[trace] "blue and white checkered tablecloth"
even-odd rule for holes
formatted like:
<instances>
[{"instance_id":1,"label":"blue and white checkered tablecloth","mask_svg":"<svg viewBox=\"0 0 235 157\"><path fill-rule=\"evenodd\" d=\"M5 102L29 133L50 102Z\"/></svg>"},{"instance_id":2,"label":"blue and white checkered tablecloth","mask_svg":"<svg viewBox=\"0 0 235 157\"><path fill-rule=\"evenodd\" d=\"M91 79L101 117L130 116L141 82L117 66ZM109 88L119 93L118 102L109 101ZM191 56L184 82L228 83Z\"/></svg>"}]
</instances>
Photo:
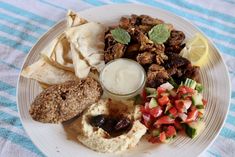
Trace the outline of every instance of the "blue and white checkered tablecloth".
<instances>
[{"instance_id":1,"label":"blue and white checkered tablecloth","mask_svg":"<svg viewBox=\"0 0 235 157\"><path fill-rule=\"evenodd\" d=\"M201 0L128 0L68 0L64 1L58 0L0 0L0 157L23 157L27 156L32 157L45 156L33 144L25 132L20 121L16 105L16 91L17 79L24 59L32 46L36 43L40 36L59 20L64 18L68 8L79 12L88 8L109 4L130 3L143 4L165 9L189 20L199 27L208 37L212 39L219 49L228 67L232 86L232 99L228 116L225 124L219 136L207 151L202 154L203 157L235 157L235 0L213 0L209 1Z\"/></svg>"}]
</instances>

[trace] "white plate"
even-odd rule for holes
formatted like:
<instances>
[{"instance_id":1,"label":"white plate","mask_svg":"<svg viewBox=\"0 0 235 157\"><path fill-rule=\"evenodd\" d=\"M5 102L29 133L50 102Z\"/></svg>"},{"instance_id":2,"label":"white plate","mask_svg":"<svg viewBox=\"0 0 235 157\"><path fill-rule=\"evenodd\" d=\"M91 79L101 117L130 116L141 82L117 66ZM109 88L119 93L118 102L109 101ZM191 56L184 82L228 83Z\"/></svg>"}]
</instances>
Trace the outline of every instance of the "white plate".
<instances>
[{"instance_id":1,"label":"white plate","mask_svg":"<svg viewBox=\"0 0 235 157\"><path fill-rule=\"evenodd\" d=\"M185 157L192 156L197 156L207 148L214 140L219 133L223 125L228 111L230 99L230 83L226 67L218 51L213 44L209 42L210 53L208 59L208 63L201 68L200 74L202 82L205 88L204 97L208 100L208 104L205 116L206 128L198 137L193 140L187 137L178 136L174 141L169 144L148 144L144 138L137 147L129 151L122 154L103 154L95 152L76 142L68 140L64 131L62 125L46 124L36 122L32 120L28 112L30 104L40 91L39 85L35 81L19 77L17 92L18 106L22 123L26 131L36 146L47 156L53 157L78 156L113 156L158 156L163 157L178 156ZM145 14L162 19L166 22L173 24L175 28L184 32L187 38L191 38L195 33L200 31L195 26L183 19L171 13L155 8L144 6L129 4L122 4L120 5L111 5L94 8L80 12L83 17L91 21L95 21L109 25L116 24L122 15L141 14ZM64 30L67 22L63 21L57 24L40 39L30 52L25 61L23 67L33 63L39 58L39 52L53 39Z\"/></svg>"}]
</instances>

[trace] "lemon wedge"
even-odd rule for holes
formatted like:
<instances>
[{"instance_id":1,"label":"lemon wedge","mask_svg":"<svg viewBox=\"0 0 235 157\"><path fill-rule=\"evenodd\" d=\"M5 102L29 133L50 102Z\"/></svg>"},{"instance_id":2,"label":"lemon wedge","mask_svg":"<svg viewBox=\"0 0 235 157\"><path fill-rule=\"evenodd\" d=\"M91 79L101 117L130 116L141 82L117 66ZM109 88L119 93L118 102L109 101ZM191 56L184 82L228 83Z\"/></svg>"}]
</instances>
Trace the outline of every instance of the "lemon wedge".
<instances>
[{"instance_id":1,"label":"lemon wedge","mask_svg":"<svg viewBox=\"0 0 235 157\"><path fill-rule=\"evenodd\" d=\"M201 34L197 33L192 39L187 42L186 41L186 46L181 50L180 54L181 56L186 58L191 61L193 65L201 66L202 65L206 62L207 58L209 52L208 43L207 39L203 36Z\"/></svg>"}]
</instances>

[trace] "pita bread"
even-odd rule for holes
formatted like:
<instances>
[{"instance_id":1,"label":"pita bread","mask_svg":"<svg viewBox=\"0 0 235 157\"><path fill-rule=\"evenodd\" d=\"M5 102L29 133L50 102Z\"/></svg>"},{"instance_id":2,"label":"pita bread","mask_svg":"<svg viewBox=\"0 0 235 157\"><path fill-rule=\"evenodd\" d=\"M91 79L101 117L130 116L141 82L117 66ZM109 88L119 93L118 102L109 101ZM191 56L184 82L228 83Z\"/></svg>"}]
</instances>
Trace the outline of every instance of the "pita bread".
<instances>
[{"instance_id":1,"label":"pita bread","mask_svg":"<svg viewBox=\"0 0 235 157\"><path fill-rule=\"evenodd\" d=\"M33 79L45 85L51 85L63 83L69 80L74 80L78 79L73 73L56 67L48 63L42 58L38 60L38 61L27 67L22 70L21 75L27 78Z\"/></svg>"},{"instance_id":2,"label":"pita bread","mask_svg":"<svg viewBox=\"0 0 235 157\"><path fill-rule=\"evenodd\" d=\"M80 53L72 43L71 45L72 52L73 66L74 64L75 75L80 78L83 79L87 77L90 71L90 67L88 63L85 61Z\"/></svg>"},{"instance_id":3,"label":"pita bread","mask_svg":"<svg viewBox=\"0 0 235 157\"><path fill-rule=\"evenodd\" d=\"M43 57L52 64L60 68L74 72L71 50L70 45L66 36L65 33L63 33L60 35L49 44L41 53L42 57ZM73 27L81 25L87 22L87 21L79 16L79 15L72 11L68 11L67 16L67 23L68 29L71 27Z\"/></svg>"},{"instance_id":4,"label":"pita bread","mask_svg":"<svg viewBox=\"0 0 235 157\"><path fill-rule=\"evenodd\" d=\"M70 10L69 10L67 14L67 26L70 27L79 26L79 25L87 23L87 20L84 19L80 17L77 13Z\"/></svg>"},{"instance_id":5,"label":"pita bread","mask_svg":"<svg viewBox=\"0 0 235 157\"><path fill-rule=\"evenodd\" d=\"M64 35L66 34L61 34L60 36L55 39L41 52L41 56L45 58L44 59L48 61L52 64L56 66L65 70L68 70L73 72L74 70L71 53L70 44L68 41L66 36Z\"/></svg>"},{"instance_id":6,"label":"pita bread","mask_svg":"<svg viewBox=\"0 0 235 157\"><path fill-rule=\"evenodd\" d=\"M95 68L96 69L100 72L104 66L104 55L103 57L104 51L104 43L105 27L102 25L94 22L90 22L76 27L70 27L72 28L66 30L65 33L70 42L70 46L75 48L72 50L73 57L77 53L77 56L80 56L81 61L82 59L86 61L91 68ZM75 63L76 63L76 65L74 64L75 71L76 76L80 77L82 76L78 75L83 67L75 67L80 65L81 64L77 64L79 61L75 59L78 59L78 57L73 58L73 63ZM82 78L86 77L88 77L83 75ZM75 50L77 52L74 52L73 51Z\"/></svg>"}]
</instances>

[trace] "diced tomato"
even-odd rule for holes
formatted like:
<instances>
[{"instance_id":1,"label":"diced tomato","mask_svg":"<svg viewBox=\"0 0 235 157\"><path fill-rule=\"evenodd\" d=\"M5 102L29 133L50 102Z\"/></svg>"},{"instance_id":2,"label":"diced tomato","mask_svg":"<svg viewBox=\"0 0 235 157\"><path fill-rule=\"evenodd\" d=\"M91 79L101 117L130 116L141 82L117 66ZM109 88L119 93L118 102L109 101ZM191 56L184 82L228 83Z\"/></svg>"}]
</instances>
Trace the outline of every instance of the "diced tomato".
<instances>
[{"instance_id":1,"label":"diced tomato","mask_svg":"<svg viewBox=\"0 0 235 157\"><path fill-rule=\"evenodd\" d=\"M177 114L177 109L175 107L171 107L173 108L170 108L169 112L175 119L177 117L178 113Z\"/></svg>"},{"instance_id":2,"label":"diced tomato","mask_svg":"<svg viewBox=\"0 0 235 157\"><path fill-rule=\"evenodd\" d=\"M168 126L167 130L165 134L166 134L166 137L172 137L176 135L176 131L174 126Z\"/></svg>"},{"instance_id":3,"label":"diced tomato","mask_svg":"<svg viewBox=\"0 0 235 157\"><path fill-rule=\"evenodd\" d=\"M177 110L179 113L183 113L184 111L184 102L181 100L175 100L175 106Z\"/></svg>"},{"instance_id":4,"label":"diced tomato","mask_svg":"<svg viewBox=\"0 0 235 157\"><path fill-rule=\"evenodd\" d=\"M158 104L161 106L165 105L170 101L168 97L169 96L162 96L162 97L158 99Z\"/></svg>"},{"instance_id":5,"label":"diced tomato","mask_svg":"<svg viewBox=\"0 0 235 157\"><path fill-rule=\"evenodd\" d=\"M187 112L187 111L190 107L192 103L192 101L190 100L176 100L175 103L175 105L179 113Z\"/></svg>"},{"instance_id":6,"label":"diced tomato","mask_svg":"<svg viewBox=\"0 0 235 157\"><path fill-rule=\"evenodd\" d=\"M140 107L140 111L143 113L145 113L149 114L150 113L149 102L146 102L145 105Z\"/></svg>"},{"instance_id":7,"label":"diced tomato","mask_svg":"<svg viewBox=\"0 0 235 157\"><path fill-rule=\"evenodd\" d=\"M195 120L196 120L196 119L198 116L198 110L196 109L192 110L188 113L188 116L186 120L185 121L186 123L191 122Z\"/></svg>"},{"instance_id":8,"label":"diced tomato","mask_svg":"<svg viewBox=\"0 0 235 157\"><path fill-rule=\"evenodd\" d=\"M178 120L175 120L175 121L174 125L177 130L182 130L183 128L181 124Z\"/></svg>"},{"instance_id":9,"label":"diced tomato","mask_svg":"<svg viewBox=\"0 0 235 157\"><path fill-rule=\"evenodd\" d=\"M154 137L152 136L147 140L152 143L156 143L160 142L159 139L159 137Z\"/></svg>"},{"instance_id":10,"label":"diced tomato","mask_svg":"<svg viewBox=\"0 0 235 157\"><path fill-rule=\"evenodd\" d=\"M141 113L145 113L145 107L144 106L140 106L140 111Z\"/></svg>"},{"instance_id":11,"label":"diced tomato","mask_svg":"<svg viewBox=\"0 0 235 157\"><path fill-rule=\"evenodd\" d=\"M159 140L162 142L165 142L166 140L166 135L164 131L162 132L161 132L159 136Z\"/></svg>"},{"instance_id":12,"label":"diced tomato","mask_svg":"<svg viewBox=\"0 0 235 157\"><path fill-rule=\"evenodd\" d=\"M185 86L180 86L177 91L177 93L185 94L190 93L194 93L194 90L192 88Z\"/></svg>"},{"instance_id":13,"label":"diced tomato","mask_svg":"<svg viewBox=\"0 0 235 157\"><path fill-rule=\"evenodd\" d=\"M194 105L193 104L190 108L190 110L197 110L196 106Z\"/></svg>"},{"instance_id":14,"label":"diced tomato","mask_svg":"<svg viewBox=\"0 0 235 157\"><path fill-rule=\"evenodd\" d=\"M202 100L204 107L207 105L207 100L203 99Z\"/></svg>"},{"instance_id":15,"label":"diced tomato","mask_svg":"<svg viewBox=\"0 0 235 157\"><path fill-rule=\"evenodd\" d=\"M166 89L162 87L158 87L157 90L158 95L161 95L162 93L166 92Z\"/></svg>"},{"instance_id":16,"label":"diced tomato","mask_svg":"<svg viewBox=\"0 0 235 157\"><path fill-rule=\"evenodd\" d=\"M159 125L166 124L173 124L175 120L171 118L168 116L163 116L159 118L154 124L155 127L158 127Z\"/></svg>"},{"instance_id":17,"label":"diced tomato","mask_svg":"<svg viewBox=\"0 0 235 157\"><path fill-rule=\"evenodd\" d=\"M162 113L163 112L160 106L156 106L158 107L155 107L151 109L150 110L150 115L151 115L155 118L159 117Z\"/></svg>"}]
</instances>

